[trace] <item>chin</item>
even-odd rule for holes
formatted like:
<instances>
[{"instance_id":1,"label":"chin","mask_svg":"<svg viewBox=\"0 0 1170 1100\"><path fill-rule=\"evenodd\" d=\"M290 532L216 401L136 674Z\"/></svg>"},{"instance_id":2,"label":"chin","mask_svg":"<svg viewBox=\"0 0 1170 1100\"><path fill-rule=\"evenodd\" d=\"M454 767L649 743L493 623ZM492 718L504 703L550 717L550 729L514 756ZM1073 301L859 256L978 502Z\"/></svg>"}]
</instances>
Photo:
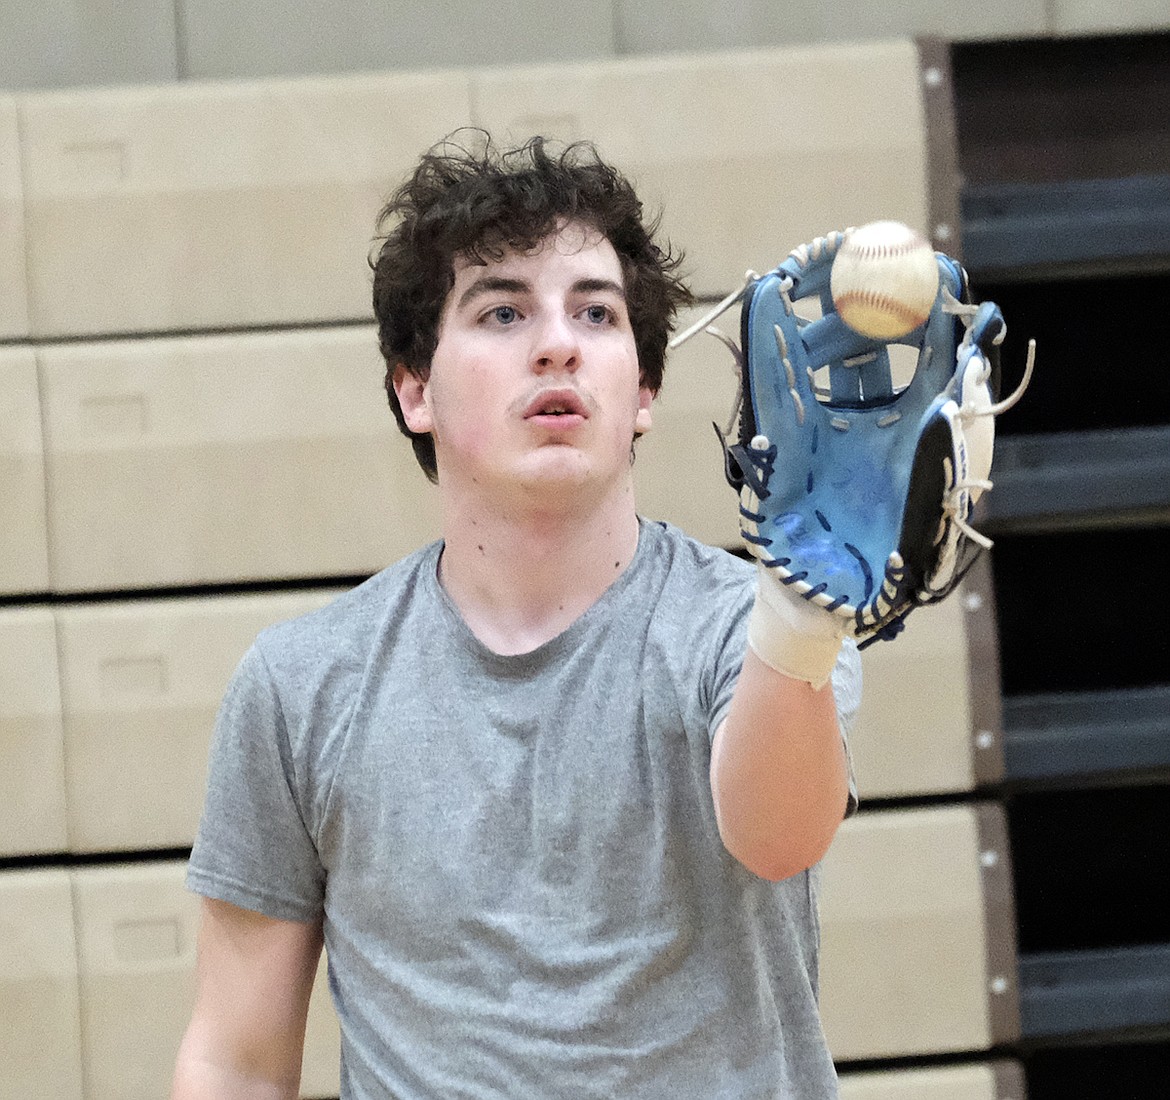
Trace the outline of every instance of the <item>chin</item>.
<instances>
[{"instance_id":1,"label":"chin","mask_svg":"<svg viewBox=\"0 0 1170 1100\"><path fill-rule=\"evenodd\" d=\"M534 488L554 484L566 487L582 486L597 480L598 474L591 464L580 456L559 456L527 465L520 478L522 482Z\"/></svg>"},{"instance_id":2,"label":"chin","mask_svg":"<svg viewBox=\"0 0 1170 1100\"><path fill-rule=\"evenodd\" d=\"M597 457L582 452L574 448L563 447L559 448L545 448L525 464L519 480L527 486L534 489L544 487L557 486L566 489L613 485L629 472L628 460L618 465L611 461L600 462Z\"/></svg>"}]
</instances>

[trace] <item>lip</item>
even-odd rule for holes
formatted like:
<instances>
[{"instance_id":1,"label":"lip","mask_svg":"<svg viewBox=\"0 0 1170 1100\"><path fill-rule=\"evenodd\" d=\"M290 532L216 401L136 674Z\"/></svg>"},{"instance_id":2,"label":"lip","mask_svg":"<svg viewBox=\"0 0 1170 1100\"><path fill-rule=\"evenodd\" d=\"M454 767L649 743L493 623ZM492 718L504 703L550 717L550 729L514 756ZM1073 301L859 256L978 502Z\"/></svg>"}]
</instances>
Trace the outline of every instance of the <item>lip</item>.
<instances>
[{"instance_id":1,"label":"lip","mask_svg":"<svg viewBox=\"0 0 1170 1100\"><path fill-rule=\"evenodd\" d=\"M554 425L559 424L566 427L580 423L588 418L587 407L578 393L570 388L558 388L541 391L529 402L524 411L524 419L544 425ZM556 408L558 412L548 411Z\"/></svg>"}]
</instances>

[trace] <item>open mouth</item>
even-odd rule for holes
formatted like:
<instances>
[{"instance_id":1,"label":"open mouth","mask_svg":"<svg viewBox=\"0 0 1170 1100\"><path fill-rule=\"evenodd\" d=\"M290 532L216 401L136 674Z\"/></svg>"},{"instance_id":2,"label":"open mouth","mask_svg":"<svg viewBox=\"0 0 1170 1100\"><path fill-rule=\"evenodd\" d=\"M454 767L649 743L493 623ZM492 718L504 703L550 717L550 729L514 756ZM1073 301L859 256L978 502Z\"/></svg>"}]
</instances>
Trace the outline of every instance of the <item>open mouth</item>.
<instances>
[{"instance_id":1,"label":"open mouth","mask_svg":"<svg viewBox=\"0 0 1170 1100\"><path fill-rule=\"evenodd\" d=\"M525 412L525 419L543 422L577 422L587 418L587 411L584 403L575 392L567 390L558 390L541 393L529 404Z\"/></svg>"}]
</instances>

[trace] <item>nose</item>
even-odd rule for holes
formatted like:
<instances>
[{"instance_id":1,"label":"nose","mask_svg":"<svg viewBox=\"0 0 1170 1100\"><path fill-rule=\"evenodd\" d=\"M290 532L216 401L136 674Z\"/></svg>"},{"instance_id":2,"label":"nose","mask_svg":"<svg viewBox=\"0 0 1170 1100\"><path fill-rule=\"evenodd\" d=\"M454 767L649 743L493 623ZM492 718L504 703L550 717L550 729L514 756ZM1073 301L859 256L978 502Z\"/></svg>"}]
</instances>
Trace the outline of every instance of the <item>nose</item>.
<instances>
[{"instance_id":1,"label":"nose","mask_svg":"<svg viewBox=\"0 0 1170 1100\"><path fill-rule=\"evenodd\" d=\"M557 313L537 327L532 359L533 370L539 373L562 371L575 371L581 363L581 351L578 339L570 318Z\"/></svg>"}]
</instances>

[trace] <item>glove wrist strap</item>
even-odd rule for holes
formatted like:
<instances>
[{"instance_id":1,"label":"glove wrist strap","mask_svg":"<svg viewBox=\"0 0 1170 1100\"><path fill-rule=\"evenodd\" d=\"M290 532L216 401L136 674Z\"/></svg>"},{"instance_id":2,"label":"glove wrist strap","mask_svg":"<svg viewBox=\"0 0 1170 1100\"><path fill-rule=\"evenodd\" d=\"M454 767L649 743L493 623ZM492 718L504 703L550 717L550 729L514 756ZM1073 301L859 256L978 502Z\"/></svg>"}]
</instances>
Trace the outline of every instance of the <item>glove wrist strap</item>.
<instances>
[{"instance_id":1,"label":"glove wrist strap","mask_svg":"<svg viewBox=\"0 0 1170 1100\"><path fill-rule=\"evenodd\" d=\"M765 567L758 566L757 596L748 624L748 645L764 663L785 675L808 682L816 689L823 687L831 677L845 632L832 613L811 605L804 599L792 592Z\"/></svg>"}]
</instances>

